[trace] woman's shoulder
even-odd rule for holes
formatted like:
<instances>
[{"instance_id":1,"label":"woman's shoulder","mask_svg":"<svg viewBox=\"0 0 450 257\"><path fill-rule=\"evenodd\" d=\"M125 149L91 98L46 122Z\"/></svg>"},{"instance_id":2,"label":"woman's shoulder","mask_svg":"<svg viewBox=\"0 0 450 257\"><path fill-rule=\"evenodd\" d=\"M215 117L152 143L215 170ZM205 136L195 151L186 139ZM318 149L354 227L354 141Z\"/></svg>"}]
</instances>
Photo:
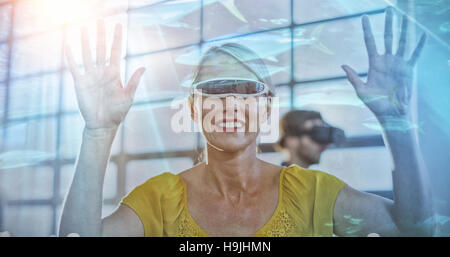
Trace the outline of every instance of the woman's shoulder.
<instances>
[{"instance_id":1,"label":"woman's shoulder","mask_svg":"<svg viewBox=\"0 0 450 257\"><path fill-rule=\"evenodd\" d=\"M173 182L177 180L177 175L170 172L164 172L160 174L152 177L147 180L142 184L139 186L150 186L154 187L163 186L167 186L167 184L171 184Z\"/></svg>"},{"instance_id":2,"label":"woman's shoulder","mask_svg":"<svg viewBox=\"0 0 450 257\"><path fill-rule=\"evenodd\" d=\"M168 194L172 195L175 193L180 193L184 190L185 184L191 182L195 177L196 172L199 168L199 165L195 165L195 166L175 174L171 172L164 172L149 179L142 184L136 187L135 190L138 190L160 194Z\"/></svg>"},{"instance_id":3,"label":"woman's shoulder","mask_svg":"<svg viewBox=\"0 0 450 257\"><path fill-rule=\"evenodd\" d=\"M288 185L295 186L300 186L306 188L321 186L327 186L332 185L340 187L341 185L345 184L344 182L335 176L326 172L319 170L303 168L295 164L293 164L284 168L284 173L285 173L284 177L285 181Z\"/></svg>"},{"instance_id":4,"label":"woman's shoulder","mask_svg":"<svg viewBox=\"0 0 450 257\"><path fill-rule=\"evenodd\" d=\"M183 185L178 175L170 172L164 172L160 174L150 178L143 183L135 187L133 191L137 193L141 193L147 195L167 195L167 193L172 194L176 192L181 192L183 188Z\"/></svg>"}]
</instances>

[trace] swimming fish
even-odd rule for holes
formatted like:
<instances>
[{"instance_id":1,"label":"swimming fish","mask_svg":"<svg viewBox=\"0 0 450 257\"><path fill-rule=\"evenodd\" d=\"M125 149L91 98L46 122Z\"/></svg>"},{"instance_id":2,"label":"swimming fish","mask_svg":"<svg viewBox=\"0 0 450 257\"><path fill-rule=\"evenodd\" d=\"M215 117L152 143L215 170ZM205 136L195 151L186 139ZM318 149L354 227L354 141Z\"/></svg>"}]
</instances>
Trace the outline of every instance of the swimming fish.
<instances>
[{"instance_id":1,"label":"swimming fish","mask_svg":"<svg viewBox=\"0 0 450 257\"><path fill-rule=\"evenodd\" d=\"M288 19L283 18L277 19L269 19L269 20L264 18L260 18L259 21L267 23L272 23L277 25L281 25L286 24L289 22Z\"/></svg>"},{"instance_id":2,"label":"swimming fish","mask_svg":"<svg viewBox=\"0 0 450 257\"><path fill-rule=\"evenodd\" d=\"M444 22L446 23L442 23L439 28L440 31L446 33L450 32L450 22Z\"/></svg>"},{"instance_id":3,"label":"swimming fish","mask_svg":"<svg viewBox=\"0 0 450 257\"><path fill-rule=\"evenodd\" d=\"M299 106L314 105L343 105L359 107L364 107L364 103L357 97L354 91L351 87L345 88L338 84L339 85L328 85L325 87L315 87L303 88L300 93L296 96L295 101Z\"/></svg>"},{"instance_id":4,"label":"swimming fish","mask_svg":"<svg viewBox=\"0 0 450 257\"><path fill-rule=\"evenodd\" d=\"M362 123L365 127L378 131L386 130L391 131L397 131L404 132L409 130L416 129L421 133L425 133L423 131L423 122L415 123L405 119L393 117L392 118L388 118L387 117L386 122L383 126L375 119L369 119L365 121Z\"/></svg>"}]
</instances>

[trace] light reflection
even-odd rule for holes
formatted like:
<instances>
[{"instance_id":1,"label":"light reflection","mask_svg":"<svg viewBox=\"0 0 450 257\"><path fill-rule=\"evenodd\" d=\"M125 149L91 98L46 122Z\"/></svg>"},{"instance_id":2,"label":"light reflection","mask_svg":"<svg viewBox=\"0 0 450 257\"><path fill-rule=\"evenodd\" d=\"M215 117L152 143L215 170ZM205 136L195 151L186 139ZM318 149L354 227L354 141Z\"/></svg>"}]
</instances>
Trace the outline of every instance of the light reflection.
<instances>
[{"instance_id":1,"label":"light reflection","mask_svg":"<svg viewBox=\"0 0 450 257\"><path fill-rule=\"evenodd\" d=\"M5 169L17 168L18 167L32 166L44 161L54 158L54 154L46 152L38 151L33 151L28 150L24 151L11 151L0 153L0 170Z\"/></svg>"},{"instance_id":2,"label":"light reflection","mask_svg":"<svg viewBox=\"0 0 450 257\"><path fill-rule=\"evenodd\" d=\"M144 26L152 26L159 25L178 28L191 28L191 25L183 21L185 17L201 8L200 1L196 0L179 0L177 1L170 1L163 3L150 6L139 10L140 15L135 17L136 22ZM246 23L246 19L235 5L235 0L203 0L203 7L216 3L220 4L239 20ZM147 15L149 11L153 15ZM198 27L193 29L199 29Z\"/></svg>"}]
</instances>

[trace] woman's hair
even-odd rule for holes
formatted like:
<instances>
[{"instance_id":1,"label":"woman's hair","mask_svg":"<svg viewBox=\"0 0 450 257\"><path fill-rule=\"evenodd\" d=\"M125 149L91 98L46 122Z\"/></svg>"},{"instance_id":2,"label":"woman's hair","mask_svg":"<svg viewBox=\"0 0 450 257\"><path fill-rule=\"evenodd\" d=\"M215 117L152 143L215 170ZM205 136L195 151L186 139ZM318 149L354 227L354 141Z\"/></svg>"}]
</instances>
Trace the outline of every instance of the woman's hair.
<instances>
[{"instance_id":1,"label":"woman's hair","mask_svg":"<svg viewBox=\"0 0 450 257\"><path fill-rule=\"evenodd\" d=\"M237 43L226 43L219 46L213 46L208 49L202 56L197 66L192 79L192 84L199 82L200 76L199 76L202 69L206 60L213 58L219 54L225 54L230 56L236 60L239 63L245 66L262 82L269 86L270 91L271 95L274 95L275 91L270 78L270 74L262 58L252 50L247 47Z\"/></svg>"},{"instance_id":2,"label":"woman's hair","mask_svg":"<svg viewBox=\"0 0 450 257\"><path fill-rule=\"evenodd\" d=\"M226 43L219 46L213 46L208 49L202 56L195 70L193 75L192 84L199 82L200 76L199 76L202 69L206 60L213 58L219 54L225 54L230 56L238 62L248 68L258 79L260 81L266 84L270 88L269 95L274 97L275 93L273 84L272 84L269 71L262 58L252 50L247 47L237 43ZM203 151L199 153L198 160L196 161L200 162L206 159L207 151L206 146ZM257 147L257 152L259 149Z\"/></svg>"}]
</instances>

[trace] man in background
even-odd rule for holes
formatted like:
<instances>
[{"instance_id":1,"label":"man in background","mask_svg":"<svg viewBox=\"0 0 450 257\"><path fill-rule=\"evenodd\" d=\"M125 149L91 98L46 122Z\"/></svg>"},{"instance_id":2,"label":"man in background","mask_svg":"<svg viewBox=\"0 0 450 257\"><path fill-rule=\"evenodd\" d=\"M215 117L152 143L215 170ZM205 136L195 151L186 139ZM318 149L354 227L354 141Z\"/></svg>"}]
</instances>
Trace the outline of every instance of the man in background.
<instances>
[{"instance_id":1,"label":"man in background","mask_svg":"<svg viewBox=\"0 0 450 257\"><path fill-rule=\"evenodd\" d=\"M319 112L307 110L291 110L280 119L280 139L276 146L278 150L286 153L286 159L282 162L281 166L288 166L292 164L296 164L301 167L307 168L311 165L319 163L322 152L331 144L342 142L345 138L344 132L340 129L331 126L325 122Z\"/></svg>"}]
</instances>

